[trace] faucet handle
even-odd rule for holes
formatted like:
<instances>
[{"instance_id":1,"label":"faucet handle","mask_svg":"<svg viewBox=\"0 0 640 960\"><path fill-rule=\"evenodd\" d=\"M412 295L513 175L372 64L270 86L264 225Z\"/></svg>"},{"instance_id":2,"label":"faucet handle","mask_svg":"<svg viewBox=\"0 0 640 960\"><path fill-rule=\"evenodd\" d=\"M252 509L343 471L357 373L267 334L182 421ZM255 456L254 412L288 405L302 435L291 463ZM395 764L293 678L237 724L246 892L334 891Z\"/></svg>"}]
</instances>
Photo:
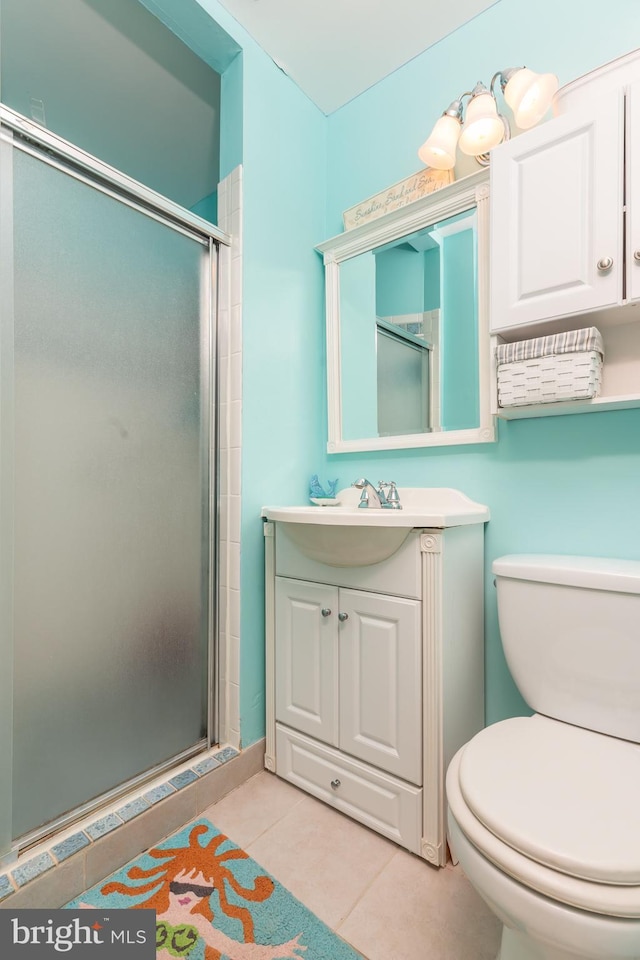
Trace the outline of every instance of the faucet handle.
<instances>
[{"instance_id":1,"label":"faucet handle","mask_svg":"<svg viewBox=\"0 0 640 960\"><path fill-rule=\"evenodd\" d=\"M362 488L359 502L358 506L361 508L368 508L369 504L369 494L367 488Z\"/></svg>"},{"instance_id":2,"label":"faucet handle","mask_svg":"<svg viewBox=\"0 0 640 960\"><path fill-rule=\"evenodd\" d=\"M388 489L388 493L386 493L386 501L393 509L402 509L396 483L395 481L380 481L379 486L382 489Z\"/></svg>"}]
</instances>

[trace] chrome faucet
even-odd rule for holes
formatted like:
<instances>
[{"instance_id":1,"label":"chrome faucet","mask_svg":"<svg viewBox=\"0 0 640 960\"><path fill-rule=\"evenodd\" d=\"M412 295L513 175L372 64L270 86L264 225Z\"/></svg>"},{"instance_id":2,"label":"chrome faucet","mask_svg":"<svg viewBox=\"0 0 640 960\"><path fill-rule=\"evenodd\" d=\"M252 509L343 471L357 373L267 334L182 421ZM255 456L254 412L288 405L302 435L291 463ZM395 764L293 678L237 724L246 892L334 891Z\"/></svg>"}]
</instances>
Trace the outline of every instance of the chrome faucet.
<instances>
[{"instance_id":1,"label":"chrome faucet","mask_svg":"<svg viewBox=\"0 0 640 960\"><path fill-rule=\"evenodd\" d=\"M383 481L379 482L377 490L365 477L352 482L352 486L361 490L359 508L390 509L402 509L396 485L393 481L387 482ZM385 492L388 488L388 494Z\"/></svg>"},{"instance_id":2,"label":"chrome faucet","mask_svg":"<svg viewBox=\"0 0 640 960\"><path fill-rule=\"evenodd\" d=\"M353 482L352 486L361 490L361 495L359 504L359 508L367 508L370 506L374 508L381 508L383 504L380 494L367 479L362 478ZM383 492L382 495L386 501L386 497Z\"/></svg>"}]
</instances>

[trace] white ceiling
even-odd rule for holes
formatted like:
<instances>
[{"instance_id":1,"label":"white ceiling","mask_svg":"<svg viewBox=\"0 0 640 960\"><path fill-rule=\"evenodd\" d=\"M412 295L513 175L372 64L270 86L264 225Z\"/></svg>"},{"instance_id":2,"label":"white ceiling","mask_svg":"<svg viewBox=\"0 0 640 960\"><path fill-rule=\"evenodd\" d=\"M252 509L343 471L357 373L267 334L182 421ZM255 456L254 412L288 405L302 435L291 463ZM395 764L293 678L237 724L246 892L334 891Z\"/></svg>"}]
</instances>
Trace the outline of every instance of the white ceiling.
<instances>
[{"instance_id":1,"label":"white ceiling","mask_svg":"<svg viewBox=\"0 0 640 960\"><path fill-rule=\"evenodd\" d=\"M324 113L329 114L500 0L221 0L222 4L270 56L295 82Z\"/></svg>"}]
</instances>

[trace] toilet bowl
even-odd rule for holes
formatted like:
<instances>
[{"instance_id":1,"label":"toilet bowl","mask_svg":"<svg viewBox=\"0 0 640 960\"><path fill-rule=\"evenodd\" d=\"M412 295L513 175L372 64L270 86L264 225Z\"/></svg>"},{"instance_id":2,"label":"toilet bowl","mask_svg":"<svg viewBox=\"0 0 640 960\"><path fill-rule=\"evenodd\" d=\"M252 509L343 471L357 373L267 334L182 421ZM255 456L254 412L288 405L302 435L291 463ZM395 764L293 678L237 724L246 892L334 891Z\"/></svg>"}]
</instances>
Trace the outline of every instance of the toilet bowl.
<instances>
[{"instance_id":1,"label":"toilet bowl","mask_svg":"<svg viewBox=\"0 0 640 960\"><path fill-rule=\"evenodd\" d=\"M495 561L499 622L507 662L522 693L526 689L530 706L540 712L490 725L459 750L448 767L447 782L449 844L468 878L504 925L499 960L631 960L640 958L640 652L637 635L640 618L640 563L596 558L514 556Z\"/></svg>"}]
</instances>

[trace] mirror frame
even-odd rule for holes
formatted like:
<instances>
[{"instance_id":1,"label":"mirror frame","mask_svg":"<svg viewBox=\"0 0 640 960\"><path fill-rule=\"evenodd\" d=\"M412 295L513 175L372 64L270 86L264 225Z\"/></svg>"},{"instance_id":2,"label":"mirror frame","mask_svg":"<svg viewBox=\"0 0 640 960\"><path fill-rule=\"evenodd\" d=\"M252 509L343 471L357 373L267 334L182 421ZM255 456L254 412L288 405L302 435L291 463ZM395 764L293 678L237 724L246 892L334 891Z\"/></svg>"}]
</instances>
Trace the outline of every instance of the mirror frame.
<instances>
[{"instance_id":1,"label":"mirror frame","mask_svg":"<svg viewBox=\"0 0 640 960\"><path fill-rule=\"evenodd\" d=\"M452 183L404 207L347 231L315 247L323 256L325 271L327 367L328 435L327 452L338 453L443 446L492 442L496 439L495 417L491 414L490 393L489 277L489 169L484 169ZM477 230L479 421L478 428L347 440L342 437L342 405L340 339L340 293L339 280L340 264L344 261L473 208L477 209Z\"/></svg>"}]
</instances>

